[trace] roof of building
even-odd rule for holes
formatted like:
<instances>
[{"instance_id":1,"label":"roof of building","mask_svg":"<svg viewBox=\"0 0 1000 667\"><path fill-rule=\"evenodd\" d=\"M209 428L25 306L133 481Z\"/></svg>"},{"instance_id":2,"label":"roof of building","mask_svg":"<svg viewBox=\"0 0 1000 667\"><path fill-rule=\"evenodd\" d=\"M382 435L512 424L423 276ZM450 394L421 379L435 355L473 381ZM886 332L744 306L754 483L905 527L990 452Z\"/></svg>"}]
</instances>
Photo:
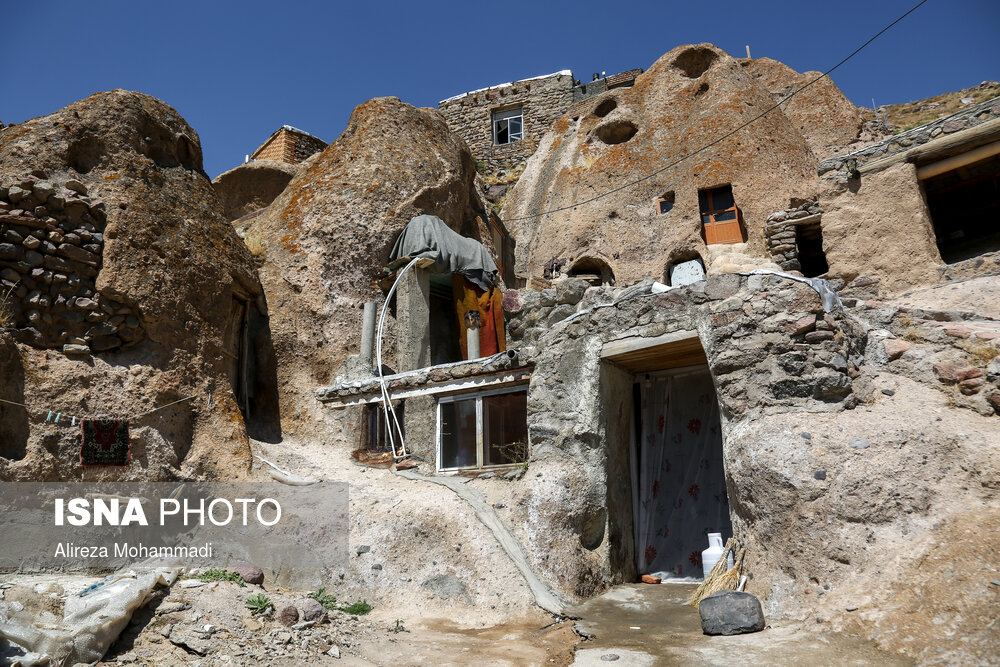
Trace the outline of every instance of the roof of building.
<instances>
[{"instance_id":1,"label":"roof of building","mask_svg":"<svg viewBox=\"0 0 1000 667\"><path fill-rule=\"evenodd\" d=\"M440 101L439 104L442 104L460 99L469 95L490 90L511 86L517 83L559 76L573 76L571 70L565 69L554 73L537 76L519 80L512 82L508 82L474 90L466 92L460 94Z\"/></svg>"},{"instance_id":2,"label":"roof of building","mask_svg":"<svg viewBox=\"0 0 1000 667\"><path fill-rule=\"evenodd\" d=\"M253 158L263 150L277 135L283 131L289 132L317 140L326 144L326 142L312 134L305 131L286 124L281 126L268 137L256 150L251 153L250 157Z\"/></svg>"}]
</instances>

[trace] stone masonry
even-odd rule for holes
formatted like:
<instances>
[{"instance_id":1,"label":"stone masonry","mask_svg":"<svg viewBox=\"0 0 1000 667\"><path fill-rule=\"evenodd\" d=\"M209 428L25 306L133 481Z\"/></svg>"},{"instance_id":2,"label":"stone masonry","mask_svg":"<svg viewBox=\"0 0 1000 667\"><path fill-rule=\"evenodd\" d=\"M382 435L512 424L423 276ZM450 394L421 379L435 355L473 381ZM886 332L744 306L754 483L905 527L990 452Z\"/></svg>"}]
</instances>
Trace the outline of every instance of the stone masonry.
<instances>
[{"instance_id":1,"label":"stone masonry","mask_svg":"<svg viewBox=\"0 0 1000 667\"><path fill-rule=\"evenodd\" d=\"M773 213L767 217L764 233L768 250L773 261L786 271L801 271L801 266L799 261L795 226L802 224L810 224L819 222L822 212L816 201L810 200L792 208Z\"/></svg>"},{"instance_id":2,"label":"stone masonry","mask_svg":"<svg viewBox=\"0 0 1000 667\"><path fill-rule=\"evenodd\" d=\"M489 170L509 169L526 161L552 123L561 116L572 103L574 79L571 72L565 70L556 74L524 80L463 94L440 102L439 107L451 129L465 140L476 159L485 164ZM519 107L523 110L523 139L507 145L494 145L492 121L493 113Z\"/></svg>"},{"instance_id":3,"label":"stone masonry","mask_svg":"<svg viewBox=\"0 0 1000 667\"><path fill-rule=\"evenodd\" d=\"M33 176L4 181L0 185L0 314L8 320L4 325L13 327L20 342L41 348L61 347L68 354L86 354L111 350L140 341L146 336L136 312L129 306L100 294L95 284L102 262L106 216L104 202L88 198L86 186L72 178L61 185Z\"/></svg>"}]
</instances>

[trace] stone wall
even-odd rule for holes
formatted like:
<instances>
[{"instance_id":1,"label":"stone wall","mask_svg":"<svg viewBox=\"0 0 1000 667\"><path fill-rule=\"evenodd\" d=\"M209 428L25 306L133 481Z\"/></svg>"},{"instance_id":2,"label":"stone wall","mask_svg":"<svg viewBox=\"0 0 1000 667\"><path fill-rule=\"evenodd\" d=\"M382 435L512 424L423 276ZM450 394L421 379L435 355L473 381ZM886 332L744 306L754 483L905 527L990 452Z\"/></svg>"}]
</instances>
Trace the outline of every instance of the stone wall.
<instances>
[{"instance_id":1,"label":"stone wall","mask_svg":"<svg viewBox=\"0 0 1000 667\"><path fill-rule=\"evenodd\" d=\"M795 227L800 224L818 223L822 213L821 209L815 200L808 200L795 207L773 213L767 217L764 233L769 253L773 261L786 271L800 271L802 267L799 262Z\"/></svg>"},{"instance_id":2,"label":"stone wall","mask_svg":"<svg viewBox=\"0 0 1000 667\"><path fill-rule=\"evenodd\" d=\"M1000 118L1000 96L971 106L959 112L913 129L885 139L875 144L853 152L824 159L819 164L818 171L820 175L837 170L849 170L852 165L856 169L866 164L921 145L934 139L974 127L988 121Z\"/></svg>"},{"instance_id":3,"label":"stone wall","mask_svg":"<svg viewBox=\"0 0 1000 667\"><path fill-rule=\"evenodd\" d=\"M523 164L534 151L539 141L554 121L560 117L572 103L574 79L571 73L561 73L553 75L515 82L465 94L441 102L438 107L444 115L450 129L465 140L476 159L485 164L489 170L508 169ZM523 140L511 144L493 145L492 112L519 107L523 109Z\"/></svg>"},{"instance_id":4,"label":"stone wall","mask_svg":"<svg viewBox=\"0 0 1000 667\"><path fill-rule=\"evenodd\" d=\"M104 202L88 197L86 186L74 179L56 184L34 174L18 179L5 179L0 186L0 299L8 309L6 326L16 329L18 341L40 348L62 348L66 354L86 354L111 350L138 343L145 335L137 310L100 292L95 285L102 263L106 215Z\"/></svg>"}]
</instances>

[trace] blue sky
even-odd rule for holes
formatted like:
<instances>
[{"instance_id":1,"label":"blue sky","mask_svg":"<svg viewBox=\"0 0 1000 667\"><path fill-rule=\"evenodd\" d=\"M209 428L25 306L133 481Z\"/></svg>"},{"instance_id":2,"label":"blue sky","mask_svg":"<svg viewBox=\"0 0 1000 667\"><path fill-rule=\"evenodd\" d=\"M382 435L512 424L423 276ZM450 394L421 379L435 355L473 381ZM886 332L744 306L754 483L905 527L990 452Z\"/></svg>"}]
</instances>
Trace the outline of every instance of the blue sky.
<instances>
[{"instance_id":1,"label":"blue sky","mask_svg":"<svg viewBox=\"0 0 1000 667\"><path fill-rule=\"evenodd\" d=\"M709 41L740 57L749 43L753 57L774 57L800 71L828 69L918 0L816 2L812 0L757 0L738 2L553 2L548 0L489 2L269 2L76 0L72 2L0 0L11 20L0 39L0 63L5 79L0 91L0 120L10 123L49 113L96 91L123 88L147 92L174 106L199 133L210 177L235 166L282 124L294 125L332 142L344 128L354 106L372 97L391 95L418 106L435 106L440 99L472 89L568 68L585 81L596 71L614 72L648 65L678 44ZM1000 78L1000 2L996 0L931 0L835 73L833 79L856 104L910 101Z\"/></svg>"}]
</instances>

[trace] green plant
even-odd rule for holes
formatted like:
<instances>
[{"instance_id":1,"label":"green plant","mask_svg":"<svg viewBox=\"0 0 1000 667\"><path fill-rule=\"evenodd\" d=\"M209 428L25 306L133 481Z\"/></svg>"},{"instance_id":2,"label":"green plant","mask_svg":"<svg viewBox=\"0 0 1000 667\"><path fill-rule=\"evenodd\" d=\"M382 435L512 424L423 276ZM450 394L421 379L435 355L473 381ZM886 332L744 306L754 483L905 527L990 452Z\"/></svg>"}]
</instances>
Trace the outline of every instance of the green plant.
<instances>
[{"instance_id":1,"label":"green plant","mask_svg":"<svg viewBox=\"0 0 1000 667\"><path fill-rule=\"evenodd\" d=\"M509 443L491 445L490 449L496 449L507 463L518 464L524 469L527 469L530 452L528 442L516 441Z\"/></svg>"},{"instance_id":2,"label":"green plant","mask_svg":"<svg viewBox=\"0 0 1000 667\"><path fill-rule=\"evenodd\" d=\"M487 170L487 166L485 162L474 158L474 162L477 172L483 173Z\"/></svg>"},{"instance_id":3,"label":"green plant","mask_svg":"<svg viewBox=\"0 0 1000 667\"><path fill-rule=\"evenodd\" d=\"M248 609L250 609L252 615L256 615L266 613L272 607L272 603L269 597L261 592L248 597L245 604Z\"/></svg>"},{"instance_id":4,"label":"green plant","mask_svg":"<svg viewBox=\"0 0 1000 667\"><path fill-rule=\"evenodd\" d=\"M205 582L224 581L229 581L237 584L241 587L245 587L245 583L242 577L239 573L233 572L218 568L213 568L198 574L195 578Z\"/></svg>"},{"instance_id":5,"label":"green plant","mask_svg":"<svg viewBox=\"0 0 1000 667\"><path fill-rule=\"evenodd\" d=\"M359 600L352 604L340 607L339 610L353 615L365 615L371 611L374 608L364 600Z\"/></svg>"},{"instance_id":6,"label":"green plant","mask_svg":"<svg viewBox=\"0 0 1000 667\"><path fill-rule=\"evenodd\" d=\"M409 632L409 630L404 627L402 619L396 619L394 627L390 628L390 632L396 633L405 632Z\"/></svg>"},{"instance_id":7,"label":"green plant","mask_svg":"<svg viewBox=\"0 0 1000 667\"><path fill-rule=\"evenodd\" d=\"M329 610L337 610L336 598L326 591L325 587L321 587L316 591L310 593L307 597L317 601L325 608Z\"/></svg>"}]
</instances>

